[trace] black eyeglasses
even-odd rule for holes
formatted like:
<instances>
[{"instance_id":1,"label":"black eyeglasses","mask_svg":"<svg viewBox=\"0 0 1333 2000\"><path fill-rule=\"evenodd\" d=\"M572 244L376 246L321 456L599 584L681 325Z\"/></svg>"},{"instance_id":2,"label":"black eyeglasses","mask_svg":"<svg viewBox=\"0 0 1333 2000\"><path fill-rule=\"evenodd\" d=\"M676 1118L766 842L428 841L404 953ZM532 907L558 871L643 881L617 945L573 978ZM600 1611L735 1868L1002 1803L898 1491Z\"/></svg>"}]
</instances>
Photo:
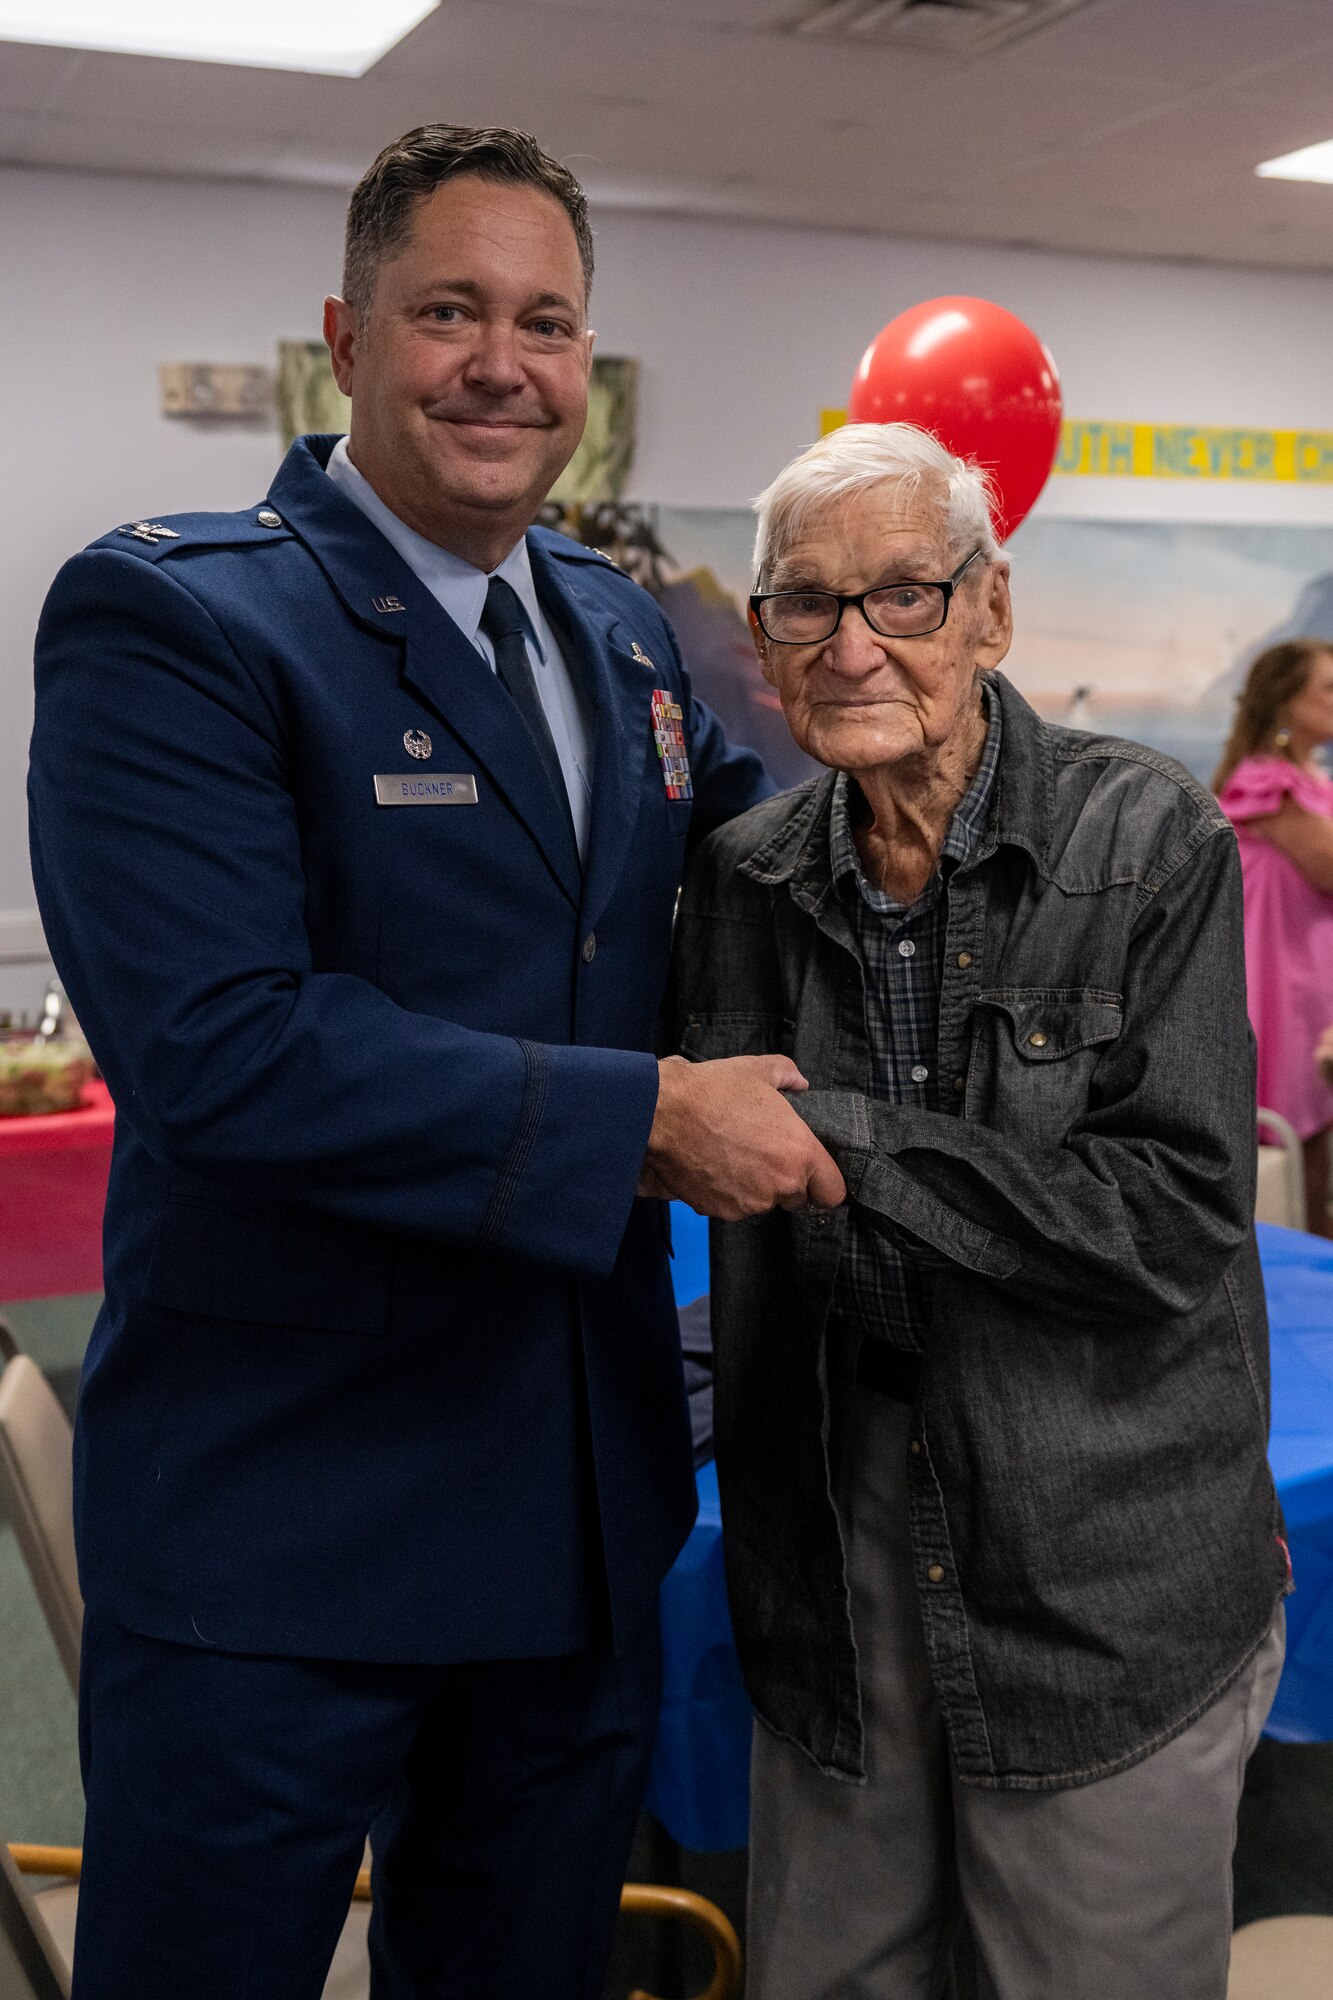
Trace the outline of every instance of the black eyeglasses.
<instances>
[{"instance_id":1,"label":"black eyeglasses","mask_svg":"<svg viewBox=\"0 0 1333 2000\"><path fill-rule=\"evenodd\" d=\"M883 584L860 594L842 594L818 589L752 594L748 602L763 632L773 642L786 645L806 645L824 642L836 633L845 609L855 605L873 631L884 637L924 636L944 626L951 600L969 566L983 553L979 547L945 580L933 582L906 580Z\"/></svg>"}]
</instances>

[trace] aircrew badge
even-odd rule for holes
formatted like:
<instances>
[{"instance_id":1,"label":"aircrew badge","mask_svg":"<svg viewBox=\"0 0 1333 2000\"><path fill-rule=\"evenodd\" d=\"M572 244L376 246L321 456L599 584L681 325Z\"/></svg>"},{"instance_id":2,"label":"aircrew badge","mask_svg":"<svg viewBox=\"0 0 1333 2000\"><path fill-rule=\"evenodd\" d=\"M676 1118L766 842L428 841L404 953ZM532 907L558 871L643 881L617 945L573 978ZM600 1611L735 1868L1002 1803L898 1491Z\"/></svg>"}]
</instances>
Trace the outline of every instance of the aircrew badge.
<instances>
[{"instance_id":1,"label":"aircrew badge","mask_svg":"<svg viewBox=\"0 0 1333 2000\"><path fill-rule=\"evenodd\" d=\"M667 799L674 801L687 801L693 798L692 778L683 732L683 711L668 689L654 689L651 699L653 735L662 769L663 780Z\"/></svg>"}]
</instances>

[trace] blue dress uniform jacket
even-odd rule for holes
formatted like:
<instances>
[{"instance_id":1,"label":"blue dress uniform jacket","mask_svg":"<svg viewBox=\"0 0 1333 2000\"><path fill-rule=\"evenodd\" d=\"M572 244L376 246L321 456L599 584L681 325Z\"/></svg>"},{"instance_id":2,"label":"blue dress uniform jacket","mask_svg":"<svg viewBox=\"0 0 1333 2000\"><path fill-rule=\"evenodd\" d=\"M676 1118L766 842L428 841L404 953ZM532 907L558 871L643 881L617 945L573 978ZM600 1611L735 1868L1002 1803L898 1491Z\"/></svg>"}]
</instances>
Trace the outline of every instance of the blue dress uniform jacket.
<instances>
[{"instance_id":1,"label":"blue dress uniform jacket","mask_svg":"<svg viewBox=\"0 0 1333 2000\"><path fill-rule=\"evenodd\" d=\"M105 1226L106 1297L85 1365L75 1441L80 1576L89 1606L146 1635L238 1651L391 1662L527 1657L579 1648L611 1625L621 1640L641 1622L692 1521L695 1496L662 1205L633 1195L655 1102L654 1028L686 846L768 792L758 760L727 748L715 718L692 697L672 633L651 599L602 556L540 529L527 537L539 593L597 720L590 848L581 872L566 817L504 688L400 557L324 474L333 439L303 438L290 451L263 507L116 530L65 565L39 626L30 796L35 882L52 953L117 1103L117 1127ZM652 728L655 689L681 705L695 797L668 798ZM477 803L385 807L375 776L469 779ZM410 733L430 738L428 758L406 753Z\"/></svg>"}]
</instances>

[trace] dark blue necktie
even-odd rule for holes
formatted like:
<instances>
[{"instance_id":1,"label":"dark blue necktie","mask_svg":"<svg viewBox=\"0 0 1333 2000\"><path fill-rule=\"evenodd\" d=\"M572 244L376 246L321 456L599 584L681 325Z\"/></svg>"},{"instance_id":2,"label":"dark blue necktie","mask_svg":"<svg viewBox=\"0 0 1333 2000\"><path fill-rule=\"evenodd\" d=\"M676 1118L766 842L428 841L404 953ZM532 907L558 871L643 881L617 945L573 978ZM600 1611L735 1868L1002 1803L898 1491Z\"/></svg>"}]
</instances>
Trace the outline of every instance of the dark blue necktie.
<instances>
[{"instance_id":1,"label":"dark blue necktie","mask_svg":"<svg viewBox=\"0 0 1333 2000\"><path fill-rule=\"evenodd\" d=\"M493 646L498 677L515 704L541 758L572 835L573 821L564 775L529 658L524 613L517 594L505 580L495 575L489 580L486 602L479 625Z\"/></svg>"}]
</instances>

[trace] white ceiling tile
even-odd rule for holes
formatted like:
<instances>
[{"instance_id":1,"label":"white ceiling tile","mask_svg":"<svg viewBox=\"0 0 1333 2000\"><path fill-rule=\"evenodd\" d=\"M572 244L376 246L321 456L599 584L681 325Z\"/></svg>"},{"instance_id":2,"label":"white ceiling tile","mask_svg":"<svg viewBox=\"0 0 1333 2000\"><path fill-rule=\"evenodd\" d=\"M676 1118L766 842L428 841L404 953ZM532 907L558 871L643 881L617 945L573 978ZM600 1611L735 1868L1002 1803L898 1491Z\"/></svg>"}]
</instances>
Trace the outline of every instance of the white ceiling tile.
<instances>
[{"instance_id":1,"label":"white ceiling tile","mask_svg":"<svg viewBox=\"0 0 1333 2000\"><path fill-rule=\"evenodd\" d=\"M1124 79L1151 88L1187 89L1249 74L1314 47L1328 35L1327 16L1288 0L1104 0L1083 13L1079 12L1026 39L1008 53L1014 61L1026 56L1035 66Z\"/></svg>"},{"instance_id":2,"label":"white ceiling tile","mask_svg":"<svg viewBox=\"0 0 1333 2000\"><path fill-rule=\"evenodd\" d=\"M402 43L372 73L377 76L416 75L451 80L466 71L508 83L537 79L547 93L594 88L616 94L641 92L646 85L658 95L669 95L687 113L692 99L725 77L734 117L745 124L779 112L799 112L801 89L856 88L872 83L883 95L897 89L930 87L955 75L957 66L942 58L846 45L773 31L745 34L696 26L674 15L627 14L623 6L594 8L579 0L498 0L457 0L421 25L410 48ZM771 93L776 83L784 94L776 103Z\"/></svg>"},{"instance_id":3,"label":"white ceiling tile","mask_svg":"<svg viewBox=\"0 0 1333 2000\"><path fill-rule=\"evenodd\" d=\"M8 165L28 163L28 148L43 129L43 121L38 115L28 113L0 111L0 161Z\"/></svg>"},{"instance_id":4,"label":"white ceiling tile","mask_svg":"<svg viewBox=\"0 0 1333 2000\"><path fill-rule=\"evenodd\" d=\"M119 119L144 125L261 130L280 130L294 120L306 121L313 116L334 120L350 111L363 91L360 80L316 75L301 75L229 65L197 63L100 52L87 54L61 93L58 110L70 118L102 118L113 105Z\"/></svg>"},{"instance_id":5,"label":"white ceiling tile","mask_svg":"<svg viewBox=\"0 0 1333 2000\"><path fill-rule=\"evenodd\" d=\"M654 21L685 26L692 29L709 28L753 33L771 31L782 26L797 8L801 0L529 0L532 7L554 13L575 11L613 19Z\"/></svg>"},{"instance_id":6,"label":"white ceiling tile","mask_svg":"<svg viewBox=\"0 0 1333 2000\"><path fill-rule=\"evenodd\" d=\"M114 172L159 174L181 172L247 178L264 177L277 150L274 142L218 133L179 132L164 128L113 121L52 117L43 120L27 142L24 158L28 164L107 168Z\"/></svg>"},{"instance_id":7,"label":"white ceiling tile","mask_svg":"<svg viewBox=\"0 0 1333 2000\"><path fill-rule=\"evenodd\" d=\"M39 112L45 108L70 72L77 67L81 59L77 52L25 44L0 44L0 110Z\"/></svg>"}]
</instances>

